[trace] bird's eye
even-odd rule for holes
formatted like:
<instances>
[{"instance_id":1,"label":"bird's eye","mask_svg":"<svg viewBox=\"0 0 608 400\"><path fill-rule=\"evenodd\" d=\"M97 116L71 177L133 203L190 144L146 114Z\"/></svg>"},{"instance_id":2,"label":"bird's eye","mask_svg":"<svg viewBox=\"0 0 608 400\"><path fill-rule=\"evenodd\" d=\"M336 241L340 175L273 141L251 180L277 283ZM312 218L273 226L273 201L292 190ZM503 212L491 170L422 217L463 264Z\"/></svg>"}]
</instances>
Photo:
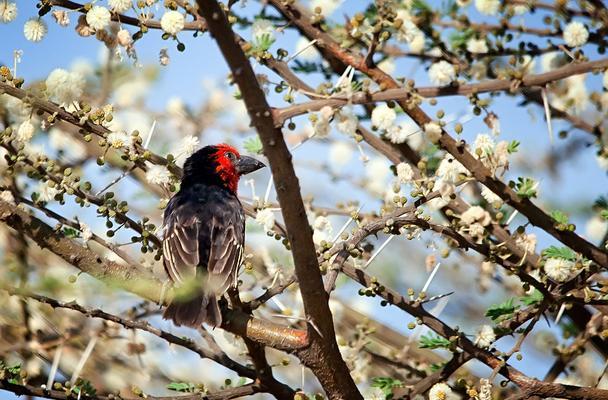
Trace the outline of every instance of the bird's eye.
<instances>
[{"instance_id":1,"label":"bird's eye","mask_svg":"<svg viewBox=\"0 0 608 400\"><path fill-rule=\"evenodd\" d=\"M230 161L234 161L236 160L236 156L235 154L231 152L227 152L226 155L226 156Z\"/></svg>"}]
</instances>

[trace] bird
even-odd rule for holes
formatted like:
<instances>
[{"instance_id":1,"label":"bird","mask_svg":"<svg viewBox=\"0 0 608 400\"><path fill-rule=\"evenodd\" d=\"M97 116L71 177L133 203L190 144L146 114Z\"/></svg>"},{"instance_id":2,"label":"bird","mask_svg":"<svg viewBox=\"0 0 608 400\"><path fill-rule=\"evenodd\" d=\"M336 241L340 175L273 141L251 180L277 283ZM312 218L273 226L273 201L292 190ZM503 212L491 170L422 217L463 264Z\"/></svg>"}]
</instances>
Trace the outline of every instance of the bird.
<instances>
[{"instance_id":1,"label":"bird","mask_svg":"<svg viewBox=\"0 0 608 400\"><path fill-rule=\"evenodd\" d=\"M162 243L164 268L175 290L173 298L163 314L164 319L173 321L176 326L200 327L203 322L213 327L220 326L223 320L218 300L231 286L236 286L238 271L243 259L245 235L245 213L237 194L240 177L265 167L263 163L253 157L243 156L232 146L225 144L205 146L195 152L185 161L179 190L168 202L163 218L164 233Z\"/></svg>"}]
</instances>

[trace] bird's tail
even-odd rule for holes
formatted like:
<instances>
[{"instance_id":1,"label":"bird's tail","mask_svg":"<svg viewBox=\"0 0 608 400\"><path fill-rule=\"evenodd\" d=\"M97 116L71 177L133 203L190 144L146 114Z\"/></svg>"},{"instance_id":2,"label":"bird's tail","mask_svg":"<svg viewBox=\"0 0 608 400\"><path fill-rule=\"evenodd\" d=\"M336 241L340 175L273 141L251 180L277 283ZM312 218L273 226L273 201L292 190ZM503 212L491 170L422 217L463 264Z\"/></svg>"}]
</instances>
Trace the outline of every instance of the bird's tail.
<instances>
[{"instance_id":1,"label":"bird's tail","mask_svg":"<svg viewBox=\"0 0 608 400\"><path fill-rule=\"evenodd\" d=\"M221 311L215 293L200 293L189 299L175 299L166 309L163 315L163 319L172 320L176 326L186 326L194 328L198 328L204 322L214 327L221 325L222 319Z\"/></svg>"}]
</instances>

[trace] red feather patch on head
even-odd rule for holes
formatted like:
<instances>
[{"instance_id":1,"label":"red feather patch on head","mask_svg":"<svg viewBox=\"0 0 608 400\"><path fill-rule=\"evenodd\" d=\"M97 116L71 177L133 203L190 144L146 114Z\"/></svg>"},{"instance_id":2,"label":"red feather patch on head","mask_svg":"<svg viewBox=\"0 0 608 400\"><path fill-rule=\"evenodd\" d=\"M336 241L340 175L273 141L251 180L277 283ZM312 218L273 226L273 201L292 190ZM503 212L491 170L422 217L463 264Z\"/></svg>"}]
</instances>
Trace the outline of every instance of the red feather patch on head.
<instances>
[{"instance_id":1,"label":"red feather patch on head","mask_svg":"<svg viewBox=\"0 0 608 400\"><path fill-rule=\"evenodd\" d=\"M215 171L226 184L230 191L236 194L238 187L239 175L233 162L240 157L239 152L232 146L225 144L220 144L215 146L217 150L214 156L216 163ZM231 160L229 153L233 154L235 157Z\"/></svg>"}]
</instances>

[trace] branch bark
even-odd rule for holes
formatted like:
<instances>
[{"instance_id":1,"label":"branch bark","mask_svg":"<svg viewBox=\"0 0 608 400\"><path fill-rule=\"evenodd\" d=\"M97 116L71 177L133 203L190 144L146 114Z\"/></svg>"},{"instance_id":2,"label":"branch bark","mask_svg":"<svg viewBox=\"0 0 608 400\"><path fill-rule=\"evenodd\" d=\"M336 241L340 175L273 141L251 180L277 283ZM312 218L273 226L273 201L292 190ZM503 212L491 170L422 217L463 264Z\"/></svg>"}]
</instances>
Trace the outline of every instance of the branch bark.
<instances>
[{"instance_id":1,"label":"branch bark","mask_svg":"<svg viewBox=\"0 0 608 400\"><path fill-rule=\"evenodd\" d=\"M312 234L300 192L299 183L291 161L292 157L283 138L281 130L275 126L270 107L249 62L217 1L213 0L198 0L199 10L206 22L232 72L233 78L239 87L253 125L259 133L265 154L269 161L294 260L295 269L298 280L308 322L309 347L297 353L303 363L313 370L330 399L363 399L360 394L340 353L336 342L332 315L328 303L328 297L325 292L312 238Z\"/></svg>"}]
</instances>

